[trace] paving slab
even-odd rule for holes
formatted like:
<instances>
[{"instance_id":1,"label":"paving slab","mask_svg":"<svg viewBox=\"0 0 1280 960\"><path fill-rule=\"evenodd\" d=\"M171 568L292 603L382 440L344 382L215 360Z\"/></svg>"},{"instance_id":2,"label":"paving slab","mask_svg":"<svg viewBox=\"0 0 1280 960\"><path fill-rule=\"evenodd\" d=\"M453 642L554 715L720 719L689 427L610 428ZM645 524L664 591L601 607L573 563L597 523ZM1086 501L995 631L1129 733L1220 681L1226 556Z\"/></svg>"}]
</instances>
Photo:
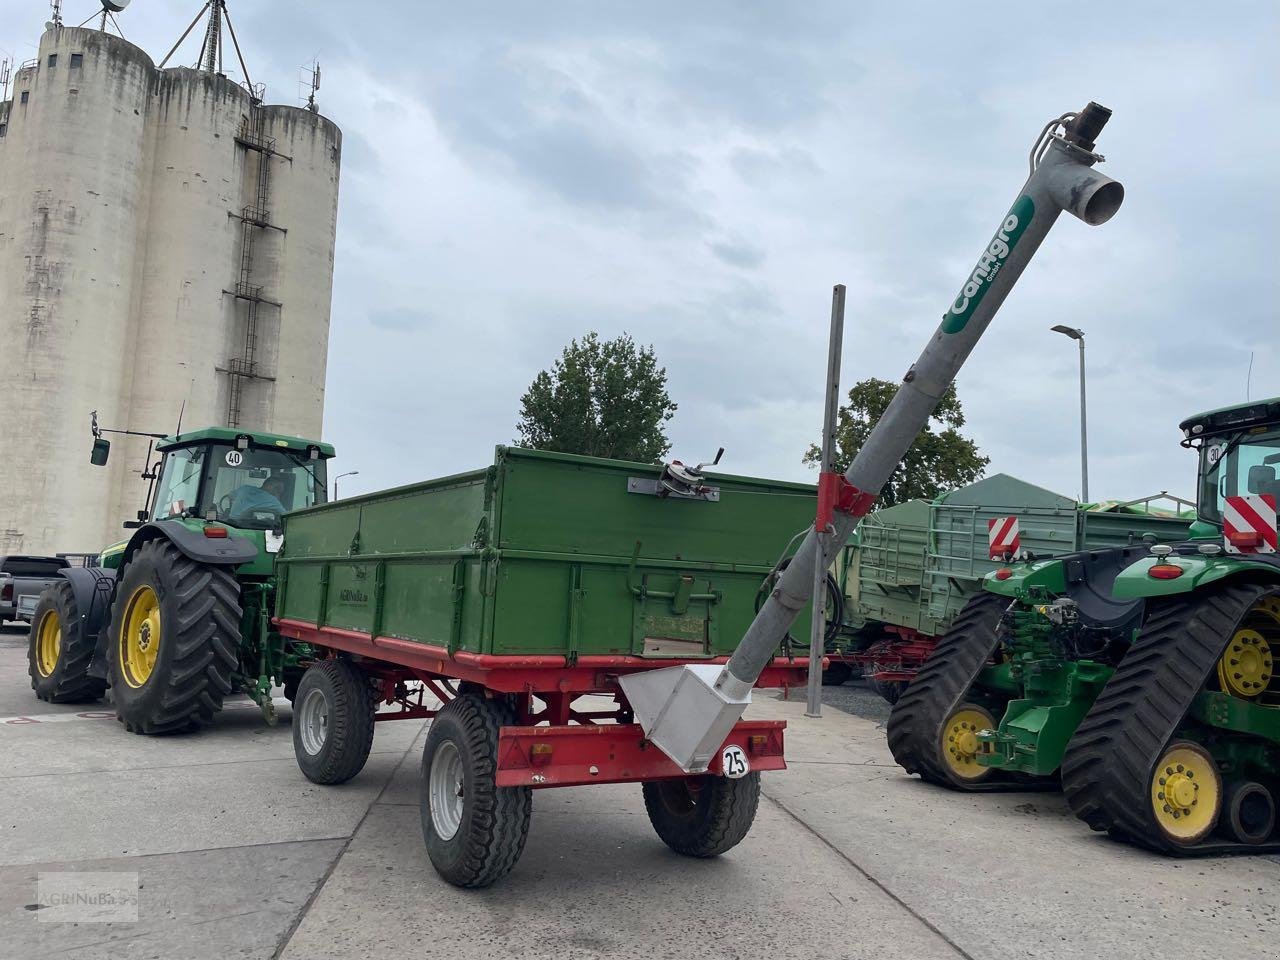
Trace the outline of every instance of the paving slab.
<instances>
[{"instance_id":1,"label":"paving slab","mask_svg":"<svg viewBox=\"0 0 1280 960\"><path fill-rule=\"evenodd\" d=\"M802 704L767 701L756 705L757 714L787 718L792 769L765 781L765 794L914 911L924 916L973 958L1049 958L1215 960L1271 954L1280 935L1280 916L1275 891L1280 890L1280 860L1271 856L1172 860L1114 842L1089 830L1073 816L1059 792L961 794L928 785L903 773L893 762L879 725L830 710L817 722L804 719Z\"/></svg>"},{"instance_id":2,"label":"paving slab","mask_svg":"<svg viewBox=\"0 0 1280 960\"><path fill-rule=\"evenodd\" d=\"M274 954L300 911L346 841L339 840L270 844L152 856L0 867L0 959L27 960L75 957L79 960L145 960L207 957L268 958ZM40 873L122 872L137 877L137 922L79 923L44 922L34 902Z\"/></svg>"},{"instance_id":3,"label":"paving slab","mask_svg":"<svg viewBox=\"0 0 1280 960\"><path fill-rule=\"evenodd\" d=\"M283 958L318 960L398 953L424 958L680 958L840 958L907 957L928 960L962 956L924 921L907 911L785 812L765 801L754 830L738 848L715 860L694 860L673 854L656 837L645 814L638 785L612 785L536 792L531 831L525 853L514 871L495 887L478 891L457 890L438 879L425 857L416 798L417 761L408 756L383 798L395 802L376 802L290 941ZM413 805L401 801L412 793Z\"/></svg>"}]
</instances>

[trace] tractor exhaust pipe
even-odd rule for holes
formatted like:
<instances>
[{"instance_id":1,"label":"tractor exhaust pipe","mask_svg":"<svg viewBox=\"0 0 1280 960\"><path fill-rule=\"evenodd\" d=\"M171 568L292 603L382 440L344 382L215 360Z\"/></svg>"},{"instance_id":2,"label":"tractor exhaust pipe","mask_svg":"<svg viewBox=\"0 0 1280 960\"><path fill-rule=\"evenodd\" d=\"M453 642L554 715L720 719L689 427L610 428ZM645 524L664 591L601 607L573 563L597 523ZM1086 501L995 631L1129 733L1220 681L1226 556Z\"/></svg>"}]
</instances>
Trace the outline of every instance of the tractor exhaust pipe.
<instances>
[{"instance_id":1,"label":"tractor exhaust pipe","mask_svg":"<svg viewBox=\"0 0 1280 960\"><path fill-rule=\"evenodd\" d=\"M1064 210L1092 226L1107 222L1120 207L1124 193L1122 185L1090 169L1103 158L1092 150L1112 111L1092 102L1078 114L1066 114L1047 124L1031 150L1031 174L916 363L908 370L895 397L843 477L831 473L820 478L818 527L832 534L822 538L822 557L816 532L811 529L725 667L689 665L637 673L619 680L647 737L688 773L704 773L750 701L750 691L800 611L810 602L816 563L826 569L876 499L1059 215Z\"/></svg>"}]
</instances>

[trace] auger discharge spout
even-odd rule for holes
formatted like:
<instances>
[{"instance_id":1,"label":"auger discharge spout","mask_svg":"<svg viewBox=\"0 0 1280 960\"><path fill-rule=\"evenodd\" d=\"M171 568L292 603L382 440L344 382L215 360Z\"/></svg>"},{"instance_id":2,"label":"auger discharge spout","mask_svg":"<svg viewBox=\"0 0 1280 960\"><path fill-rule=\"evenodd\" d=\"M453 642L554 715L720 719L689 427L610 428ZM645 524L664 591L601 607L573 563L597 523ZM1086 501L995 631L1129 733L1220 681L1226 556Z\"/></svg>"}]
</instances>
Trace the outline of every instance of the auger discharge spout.
<instances>
[{"instance_id":1,"label":"auger discharge spout","mask_svg":"<svg viewBox=\"0 0 1280 960\"><path fill-rule=\"evenodd\" d=\"M775 653L781 639L811 598L816 562L827 568L874 502L1061 212L1065 210L1090 225L1105 223L1120 208L1124 193L1122 185L1091 169L1102 157L1092 151L1096 139L1112 112L1092 101L1079 114L1066 114L1046 126L1032 150L1030 175L915 364L907 372L895 396L845 474L825 476L820 483L820 523L830 516L820 558L817 533L811 529L725 666L688 665L634 674L619 680L648 738L690 774L705 771L750 700L750 690Z\"/></svg>"}]
</instances>

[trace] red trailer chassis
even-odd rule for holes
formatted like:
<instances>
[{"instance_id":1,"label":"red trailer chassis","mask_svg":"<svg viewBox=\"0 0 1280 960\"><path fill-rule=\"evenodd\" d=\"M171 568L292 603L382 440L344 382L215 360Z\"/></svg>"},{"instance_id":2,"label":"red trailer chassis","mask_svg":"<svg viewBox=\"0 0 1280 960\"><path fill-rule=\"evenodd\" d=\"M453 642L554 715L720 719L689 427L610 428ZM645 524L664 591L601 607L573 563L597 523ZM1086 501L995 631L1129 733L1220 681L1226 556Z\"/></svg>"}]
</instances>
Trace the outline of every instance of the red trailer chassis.
<instances>
[{"instance_id":1,"label":"red trailer chassis","mask_svg":"<svg viewBox=\"0 0 1280 960\"><path fill-rule=\"evenodd\" d=\"M497 786L543 788L589 784L639 782L688 777L673 761L646 740L617 681L622 674L678 665L688 661L619 656L585 655L571 659L557 655L506 656L478 654L360 632L282 618L274 621L281 635L317 647L330 655L336 651L358 658L362 670L382 683L376 721L432 718L438 711L426 694L446 703L458 693L460 684L475 684L491 694L511 695L520 724L499 728ZM739 721L723 746L737 745L746 755L753 771L784 770L784 721ZM808 660L776 658L757 680L756 687L787 688L806 684ZM611 704L576 705L580 697L612 696ZM721 775L722 751L716 755L708 773ZM727 657L698 662L725 663Z\"/></svg>"}]
</instances>

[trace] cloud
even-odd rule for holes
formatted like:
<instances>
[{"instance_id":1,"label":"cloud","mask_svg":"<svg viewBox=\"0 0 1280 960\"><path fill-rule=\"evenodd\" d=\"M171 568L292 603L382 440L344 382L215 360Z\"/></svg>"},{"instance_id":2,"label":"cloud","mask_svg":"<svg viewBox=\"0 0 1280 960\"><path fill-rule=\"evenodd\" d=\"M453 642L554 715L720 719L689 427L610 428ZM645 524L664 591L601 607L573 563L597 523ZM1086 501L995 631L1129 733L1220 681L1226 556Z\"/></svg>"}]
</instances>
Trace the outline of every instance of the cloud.
<instances>
[{"instance_id":1,"label":"cloud","mask_svg":"<svg viewBox=\"0 0 1280 960\"><path fill-rule=\"evenodd\" d=\"M1091 493L1132 498L1163 488L1190 494L1194 469L1175 428L1185 415L1243 399L1251 350L1253 396L1280 394L1280 347L1275 346L1280 285L1272 226L1280 213L1271 167L1280 129L1270 123L1280 70L1273 48L1280 10L1243 4L1228 17L1205 17L1202 8L1138 3L1107 8L1107 30L1063 38L1061 22L1032 5L995 2L978 18L964 5L709 2L381 3L373 16L329 0L289 1L232 8L250 68L276 101L296 102L299 66L318 54L325 70L320 109L343 127L345 147L325 424L357 491L479 467L514 432L520 394L571 338L592 328L654 344L681 409L671 426L676 455L695 458L724 444L732 470L786 478L812 478L799 459L819 430L831 285L848 284L844 380L899 377L918 354L1023 180L1030 141L1047 118L1097 98L1117 111L1100 144L1108 172L1127 183L1125 208L1102 228L1060 219L957 380L970 431L998 469L1069 494L1079 485L1075 347L1047 328L1063 321L1086 329L1089 368ZM190 20L185 5L134 4L122 21L131 40L162 54ZM0 0L0 22L16 25L0 42L24 58L45 16L20 0ZM419 423L430 440L406 449L400 439L406 422Z\"/></svg>"}]
</instances>

